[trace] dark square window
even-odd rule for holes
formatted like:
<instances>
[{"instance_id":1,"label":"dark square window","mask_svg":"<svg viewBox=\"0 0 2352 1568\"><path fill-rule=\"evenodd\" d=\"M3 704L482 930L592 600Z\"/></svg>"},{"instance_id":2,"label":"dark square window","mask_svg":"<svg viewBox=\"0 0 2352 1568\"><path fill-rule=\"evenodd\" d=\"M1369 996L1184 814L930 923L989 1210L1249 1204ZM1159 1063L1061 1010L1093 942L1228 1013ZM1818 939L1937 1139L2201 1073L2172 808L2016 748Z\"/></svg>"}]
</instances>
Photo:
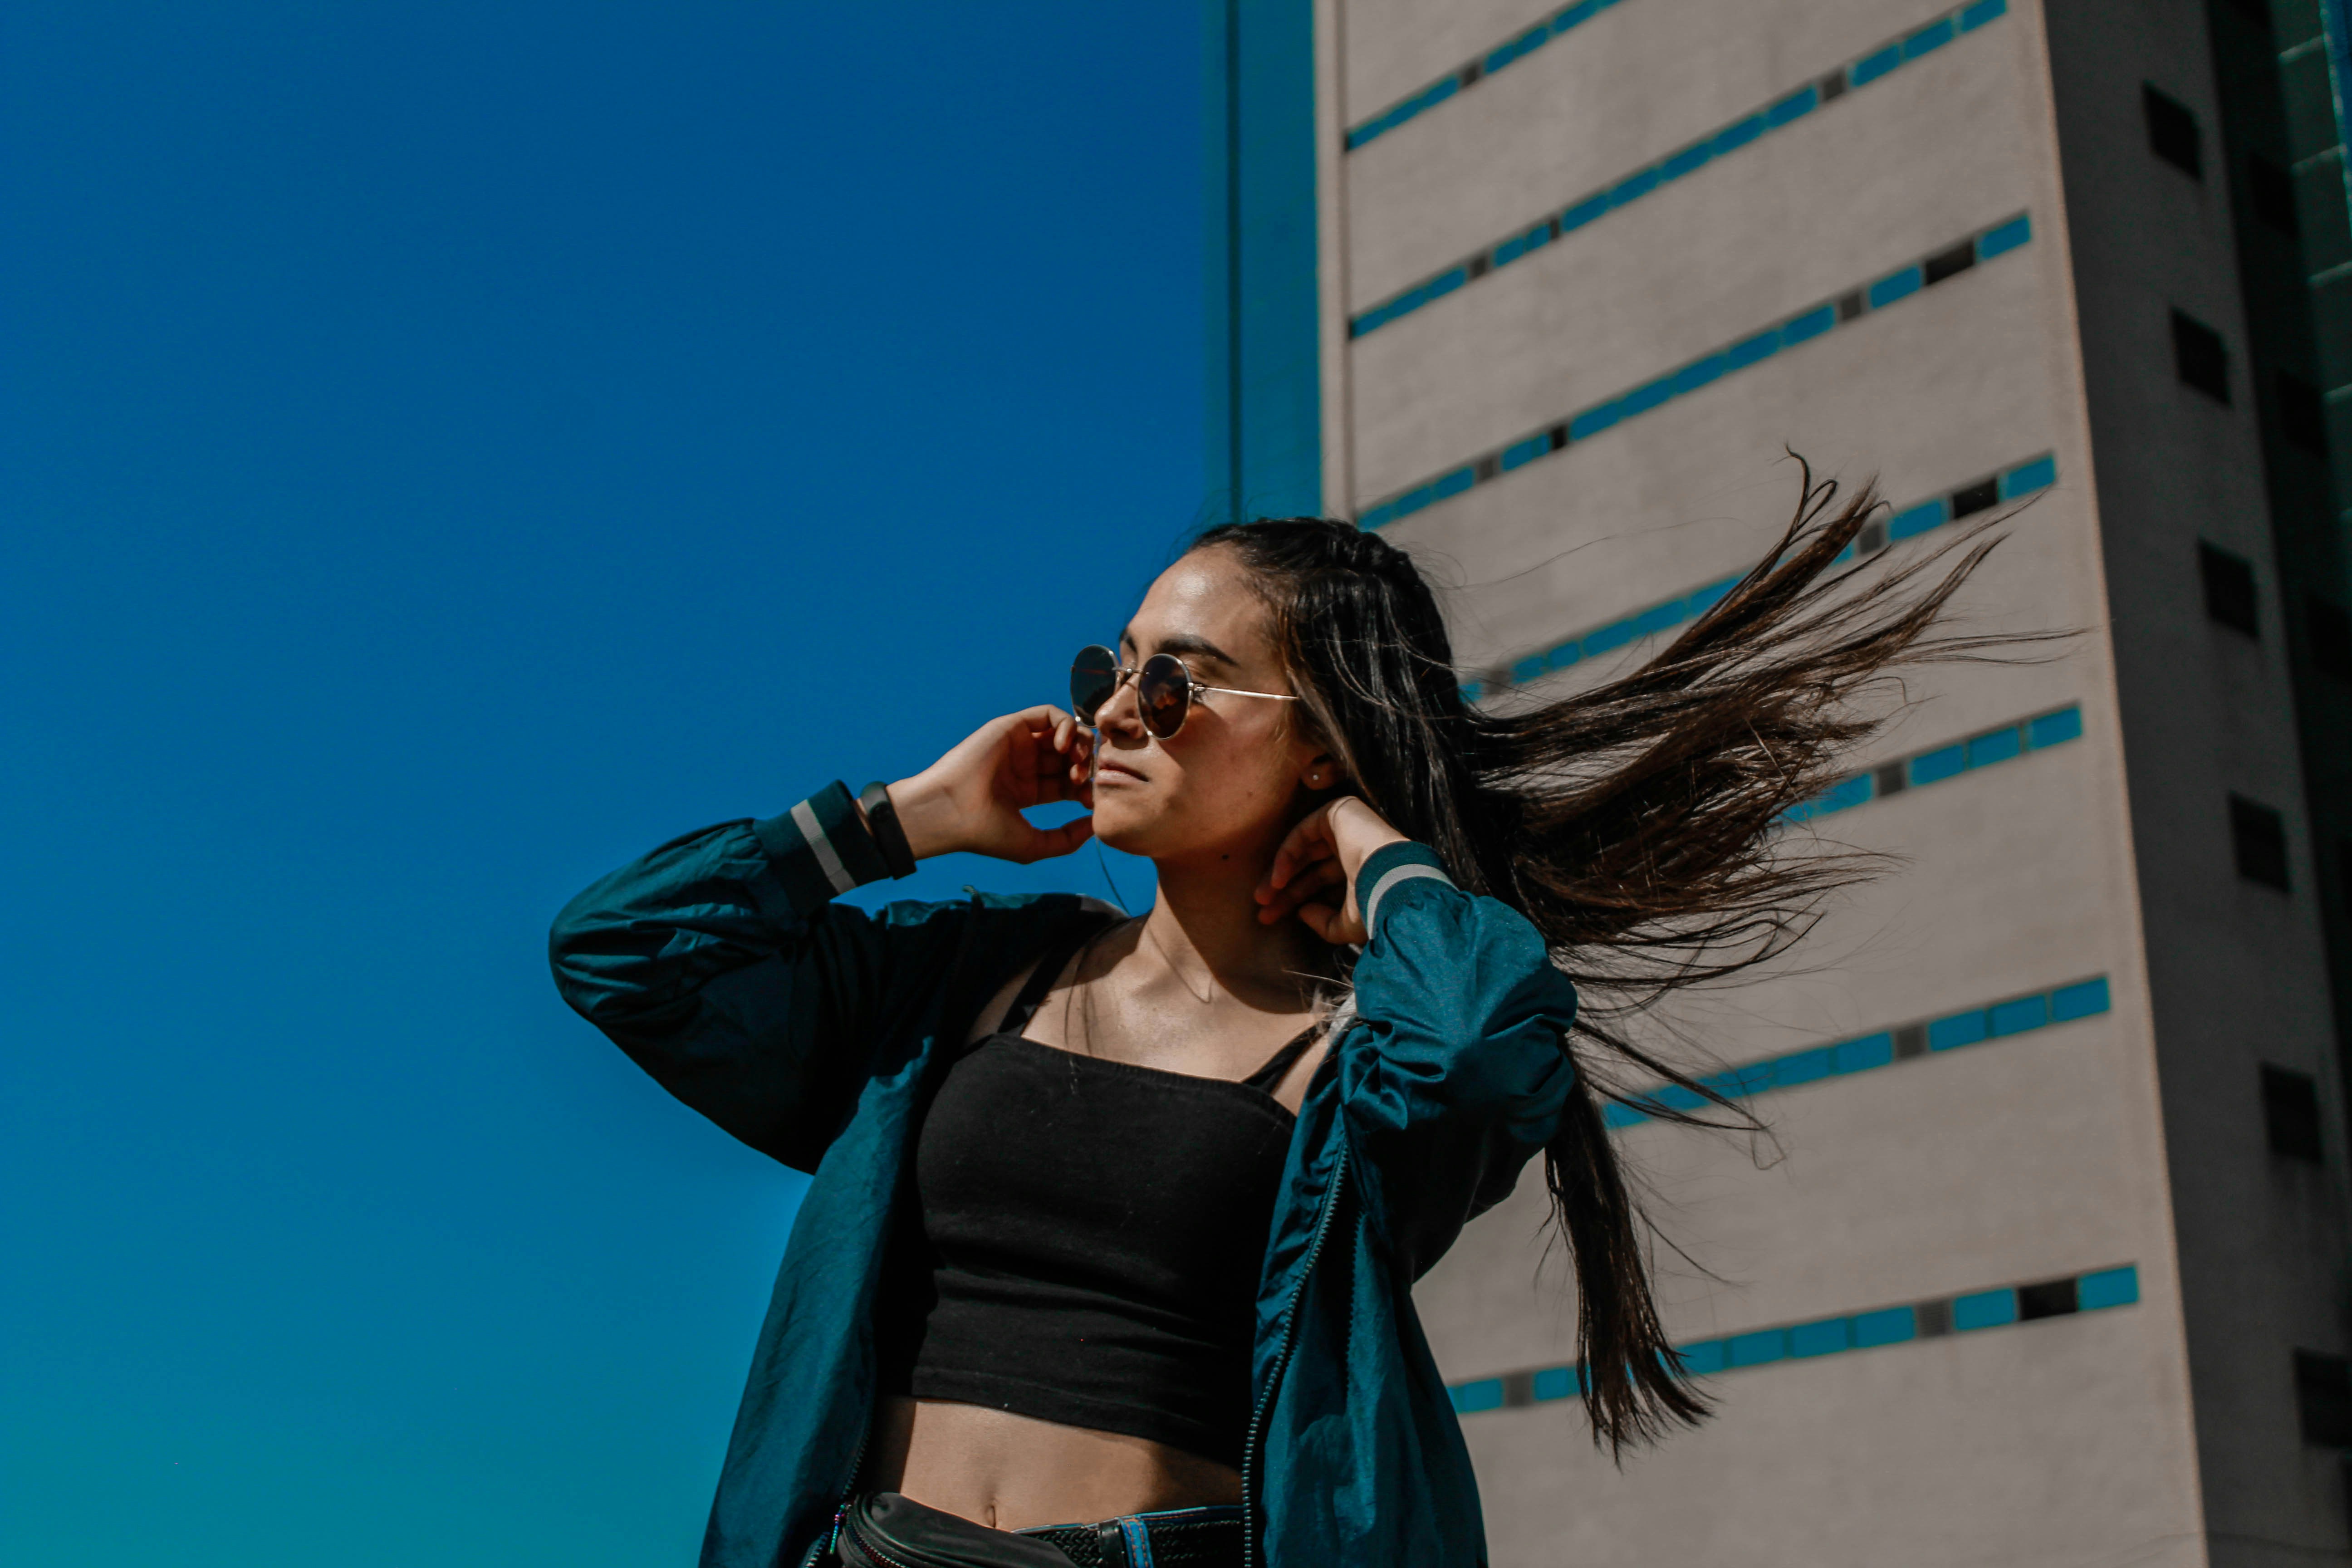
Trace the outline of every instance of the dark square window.
<instances>
[{"instance_id":1,"label":"dark square window","mask_svg":"<svg viewBox=\"0 0 2352 1568\"><path fill-rule=\"evenodd\" d=\"M2017 1291L2020 1321L2030 1321L2074 1313L2078 1310L2076 1281L2070 1278L2020 1287Z\"/></svg>"},{"instance_id":2,"label":"dark square window","mask_svg":"<svg viewBox=\"0 0 2352 1568\"><path fill-rule=\"evenodd\" d=\"M2315 1446L2339 1447L2352 1447L2352 1369L2344 1357L2296 1349L2294 1360L2298 1410L2304 1443Z\"/></svg>"},{"instance_id":3,"label":"dark square window","mask_svg":"<svg viewBox=\"0 0 2352 1568\"><path fill-rule=\"evenodd\" d=\"M1975 244L1971 239L1926 258L1923 270L1925 285L1934 285L1975 265Z\"/></svg>"},{"instance_id":4,"label":"dark square window","mask_svg":"<svg viewBox=\"0 0 2352 1568\"><path fill-rule=\"evenodd\" d=\"M2326 438L2320 395L2311 384L2285 371L2277 371L2273 377L2279 430L2288 440L2310 452L2326 455Z\"/></svg>"},{"instance_id":5,"label":"dark square window","mask_svg":"<svg viewBox=\"0 0 2352 1568\"><path fill-rule=\"evenodd\" d=\"M1843 321L1857 318L1864 311L1864 300L1861 291L1855 290L1839 297L1836 302L1839 320Z\"/></svg>"},{"instance_id":6,"label":"dark square window","mask_svg":"<svg viewBox=\"0 0 2352 1568\"><path fill-rule=\"evenodd\" d=\"M1990 509L1999 502L1998 479L1988 479L1954 491L1949 500L1955 520Z\"/></svg>"},{"instance_id":7,"label":"dark square window","mask_svg":"<svg viewBox=\"0 0 2352 1568\"><path fill-rule=\"evenodd\" d=\"M1881 798L1902 791L1907 787L1906 768L1903 763L1898 762L1883 765L1874 770L1874 794Z\"/></svg>"},{"instance_id":8,"label":"dark square window","mask_svg":"<svg viewBox=\"0 0 2352 1568\"><path fill-rule=\"evenodd\" d=\"M2178 376L2181 382L2227 405L2230 401L2227 368L2228 355L2221 336L2210 328L2175 309L2170 319Z\"/></svg>"},{"instance_id":9,"label":"dark square window","mask_svg":"<svg viewBox=\"0 0 2352 1568\"><path fill-rule=\"evenodd\" d=\"M2288 237L2299 235L2299 219L2292 177L2285 168L2258 153L2249 153L2247 163L2249 205L2259 220Z\"/></svg>"},{"instance_id":10,"label":"dark square window","mask_svg":"<svg viewBox=\"0 0 2352 1568\"><path fill-rule=\"evenodd\" d=\"M2231 834L2237 871L2242 879L2284 890L2289 888L2286 840L2283 817L2276 810L2232 795L2229 802Z\"/></svg>"},{"instance_id":11,"label":"dark square window","mask_svg":"<svg viewBox=\"0 0 2352 1568\"><path fill-rule=\"evenodd\" d=\"M2315 596L2308 600L2306 624L2310 660L2317 669L2341 679L2352 680L2352 616L2344 608Z\"/></svg>"},{"instance_id":12,"label":"dark square window","mask_svg":"<svg viewBox=\"0 0 2352 1568\"><path fill-rule=\"evenodd\" d=\"M2205 605L2209 618L2251 636L2259 636L2256 585L2252 568L2246 560L2200 541L2199 559Z\"/></svg>"},{"instance_id":13,"label":"dark square window","mask_svg":"<svg viewBox=\"0 0 2352 1568\"><path fill-rule=\"evenodd\" d=\"M2263 1115L2268 1148L2274 1154L2316 1163L2323 1160L2320 1105L2315 1079L2306 1074L2263 1063L2260 1069Z\"/></svg>"},{"instance_id":14,"label":"dark square window","mask_svg":"<svg viewBox=\"0 0 2352 1568\"><path fill-rule=\"evenodd\" d=\"M1818 89L1822 101L1825 103L1838 98L1847 91L1849 86L1845 70L1842 68L1820 79Z\"/></svg>"},{"instance_id":15,"label":"dark square window","mask_svg":"<svg viewBox=\"0 0 2352 1568\"><path fill-rule=\"evenodd\" d=\"M2149 85L2143 84L2143 105L2151 152L2192 177L2201 178L2200 132L2195 116L2188 108Z\"/></svg>"}]
</instances>

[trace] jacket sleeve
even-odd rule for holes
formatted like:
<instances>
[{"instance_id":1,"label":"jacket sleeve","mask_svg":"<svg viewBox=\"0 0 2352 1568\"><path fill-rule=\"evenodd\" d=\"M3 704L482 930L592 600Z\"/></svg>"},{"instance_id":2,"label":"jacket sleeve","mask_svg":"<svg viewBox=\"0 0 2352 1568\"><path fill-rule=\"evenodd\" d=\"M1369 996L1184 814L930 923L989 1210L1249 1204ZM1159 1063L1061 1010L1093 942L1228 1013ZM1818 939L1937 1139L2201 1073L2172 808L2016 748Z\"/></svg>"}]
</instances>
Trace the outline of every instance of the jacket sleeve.
<instances>
[{"instance_id":1,"label":"jacket sleeve","mask_svg":"<svg viewBox=\"0 0 2352 1568\"><path fill-rule=\"evenodd\" d=\"M564 907L551 929L551 963L562 995L676 1097L747 1144L797 1168L810 1169L847 1119L871 1064L882 1011L942 978L950 944L969 906L899 904L877 914L830 902L834 896L887 873L845 785L837 782L774 818L723 824L680 837L593 883Z\"/></svg>"},{"instance_id":2,"label":"jacket sleeve","mask_svg":"<svg viewBox=\"0 0 2352 1568\"><path fill-rule=\"evenodd\" d=\"M1432 849L1401 843L1374 853L1358 873L1357 898L1371 938L1354 969L1357 1023L1340 1049L1341 1093L1350 1133L1372 1177L1368 1191L1400 1262L1415 1279L1436 1262L1469 1220L1509 1194L1525 1164L1554 1134L1575 1075L1565 1040L1578 1004L1574 984L1550 963L1544 940L1525 917L1495 899L1468 895L1453 885Z\"/></svg>"}]
</instances>

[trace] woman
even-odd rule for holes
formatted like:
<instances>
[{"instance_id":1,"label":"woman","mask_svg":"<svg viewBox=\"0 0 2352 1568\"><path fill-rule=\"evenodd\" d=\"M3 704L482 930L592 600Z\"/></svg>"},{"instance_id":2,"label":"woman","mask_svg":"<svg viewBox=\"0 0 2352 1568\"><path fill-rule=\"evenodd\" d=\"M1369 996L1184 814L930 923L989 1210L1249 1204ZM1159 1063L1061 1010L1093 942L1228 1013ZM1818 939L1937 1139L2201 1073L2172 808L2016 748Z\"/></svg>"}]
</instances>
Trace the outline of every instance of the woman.
<instances>
[{"instance_id":1,"label":"woman","mask_svg":"<svg viewBox=\"0 0 2352 1568\"><path fill-rule=\"evenodd\" d=\"M708 1531L705 1564L887 1563L1412 1565L1484 1561L1472 1468L1408 1290L1538 1151L1578 1277L1580 1353L1595 1437L1619 1446L1703 1415L1653 1310L1640 1226L1598 1114L1614 1082L1698 1084L1625 1042L1612 1021L1673 985L1731 973L1794 936L1812 899L1855 870L1775 836L1784 811L1817 792L1874 723L1849 709L1857 687L1895 664L1964 654L1988 641L1924 636L1989 542L1924 583L1927 566L1836 569L1876 504L1869 492L1839 510L1810 479L1798 518L1761 565L1644 668L1553 703L1465 703L1433 595L1405 554L1345 523L1295 519L1213 529L1153 584L1113 651L1089 648L1073 668L1074 714L1040 705L986 724L921 773L855 799L838 783L780 816L687 834L588 889L556 921L552 961L564 996L676 1095L751 1145L814 1175L782 1267ZM1158 899L1134 921L1071 896L994 897L867 912L829 901L836 892L955 850L1025 862L1077 849L1089 836L1155 861ZM1081 801L1093 817L1039 829L1024 807Z\"/></svg>"}]
</instances>

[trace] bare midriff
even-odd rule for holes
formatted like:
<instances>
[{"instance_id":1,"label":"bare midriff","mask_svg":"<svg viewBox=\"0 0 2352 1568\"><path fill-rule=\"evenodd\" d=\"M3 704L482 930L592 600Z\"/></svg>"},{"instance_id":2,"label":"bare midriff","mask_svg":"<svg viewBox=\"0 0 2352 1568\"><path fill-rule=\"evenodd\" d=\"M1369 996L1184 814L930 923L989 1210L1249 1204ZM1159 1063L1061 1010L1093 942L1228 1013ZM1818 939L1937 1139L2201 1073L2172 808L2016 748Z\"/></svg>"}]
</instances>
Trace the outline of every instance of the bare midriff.
<instances>
[{"instance_id":1,"label":"bare midriff","mask_svg":"<svg viewBox=\"0 0 2352 1568\"><path fill-rule=\"evenodd\" d=\"M862 1484L866 1489L897 1491L919 1502L997 1530L1017 1530L1098 1521L1147 1511L1241 1501L1241 1475L1227 1466L1148 1439L1058 1424L975 1405L886 1395L878 1408Z\"/></svg>"}]
</instances>

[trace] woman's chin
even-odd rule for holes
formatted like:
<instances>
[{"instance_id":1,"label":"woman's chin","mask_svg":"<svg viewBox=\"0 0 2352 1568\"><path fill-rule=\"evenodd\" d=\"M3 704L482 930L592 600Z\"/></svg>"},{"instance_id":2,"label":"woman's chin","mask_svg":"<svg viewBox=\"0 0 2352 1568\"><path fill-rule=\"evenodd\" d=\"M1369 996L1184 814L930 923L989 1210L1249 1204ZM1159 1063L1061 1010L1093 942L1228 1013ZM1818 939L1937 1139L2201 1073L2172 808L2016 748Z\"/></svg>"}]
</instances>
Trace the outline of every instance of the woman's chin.
<instances>
[{"instance_id":1,"label":"woman's chin","mask_svg":"<svg viewBox=\"0 0 2352 1568\"><path fill-rule=\"evenodd\" d=\"M1126 820L1115 814L1107 818L1098 805L1095 816L1094 837L1108 847L1139 858L1159 861L1171 858L1189 859L1214 852L1221 846L1219 838L1187 830L1194 825L1181 819L1173 820L1164 816L1140 816Z\"/></svg>"},{"instance_id":2,"label":"woman's chin","mask_svg":"<svg viewBox=\"0 0 2352 1568\"><path fill-rule=\"evenodd\" d=\"M1149 809L1144 802L1123 799L1106 791L1097 794L1093 815L1093 836L1108 847L1139 857L1154 858L1182 848L1181 821L1171 822L1168 813Z\"/></svg>"},{"instance_id":3,"label":"woman's chin","mask_svg":"<svg viewBox=\"0 0 2352 1568\"><path fill-rule=\"evenodd\" d=\"M1099 804L1094 814L1093 837L1109 848L1134 855L1148 855L1150 836L1145 824L1122 819L1115 815L1108 820Z\"/></svg>"}]
</instances>

